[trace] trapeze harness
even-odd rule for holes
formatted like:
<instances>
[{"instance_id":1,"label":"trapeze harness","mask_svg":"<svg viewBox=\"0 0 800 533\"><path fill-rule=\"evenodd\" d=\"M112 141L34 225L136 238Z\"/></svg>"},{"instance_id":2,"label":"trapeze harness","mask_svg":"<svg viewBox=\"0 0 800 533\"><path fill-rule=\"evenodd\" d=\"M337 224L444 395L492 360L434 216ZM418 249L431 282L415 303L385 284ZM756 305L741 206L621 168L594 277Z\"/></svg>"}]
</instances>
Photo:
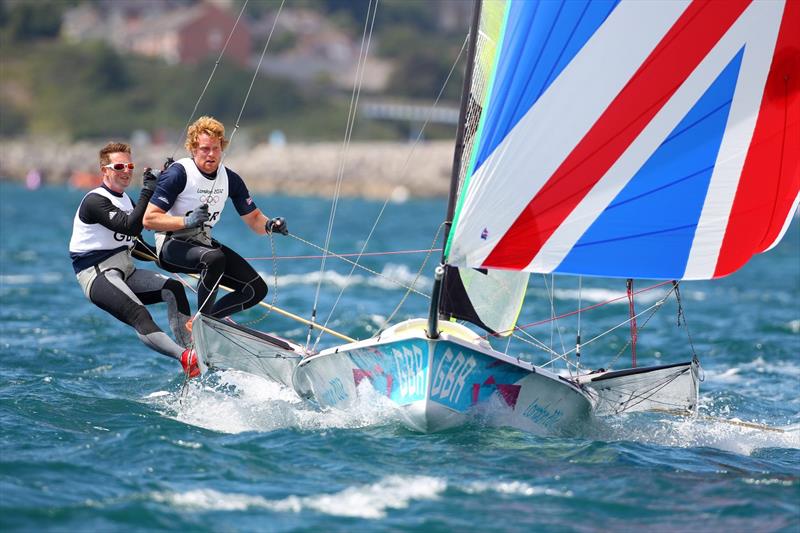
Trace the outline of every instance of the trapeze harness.
<instances>
[{"instance_id":1,"label":"trapeze harness","mask_svg":"<svg viewBox=\"0 0 800 533\"><path fill-rule=\"evenodd\" d=\"M119 320L133 327L144 344L152 349L170 357L179 358L183 349L192 340L184 326L190 312L188 301L180 283L155 272L136 268L130 255L135 246L135 238L142 230L142 220L145 208L152 192L143 189L136 208L126 193L117 193L102 185L91 191L83 198L74 218L69 250L78 281L86 297L93 303ZM180 345L168 337L155 323L144 305L167 302L170 325Z\"/></svg>"},{"instance_id":2,"label":"trapeze harness","mask_svg":"<svg viewBox=\"0 0 800 533\"><path fill-rule=\"evenodd\" d=\"M221 318L254 306L267 295L267 285L261 277L244 259L231 249L212 238L211 231L219 220L227 199L231 198L240 217L257 209L241 177L220 164L215 177L202 174L191 158L184 158L175 162L161 175L156 192L150 202L164 210L169 215L183 217L204 204L208 205L210 218L202 227L156 233L156 247L160 263L168 270L185 273L200 273L200 281L197 288L198 308L202 313ZM216 302L216 295L219 284L234 290Z\"/></svg>"}]
</instances>

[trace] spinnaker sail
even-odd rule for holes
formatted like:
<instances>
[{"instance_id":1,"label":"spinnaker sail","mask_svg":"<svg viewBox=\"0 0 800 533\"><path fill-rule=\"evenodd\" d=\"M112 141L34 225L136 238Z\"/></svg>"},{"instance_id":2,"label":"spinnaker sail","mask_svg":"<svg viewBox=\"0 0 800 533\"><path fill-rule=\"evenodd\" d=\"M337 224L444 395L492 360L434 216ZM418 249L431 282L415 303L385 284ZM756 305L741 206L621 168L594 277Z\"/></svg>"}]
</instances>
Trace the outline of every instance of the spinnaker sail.
<instances>
[{"instance_id":1,"label":"spinnaker sail","mask_svg":"<svg viewBox=\"0 0 800 533\"><path fill-rule=\"evenodd\" d=\"M450 266L631 278L672 279L708 279L731 274L753 256L774 246L784 232L800 198L800 12L798 1L543 1L502 2L504 13L494 56L485 77L489 80L472 144L444 257ZM488 54L475 55L479 65Z\"/></svg>"}]
</instances>

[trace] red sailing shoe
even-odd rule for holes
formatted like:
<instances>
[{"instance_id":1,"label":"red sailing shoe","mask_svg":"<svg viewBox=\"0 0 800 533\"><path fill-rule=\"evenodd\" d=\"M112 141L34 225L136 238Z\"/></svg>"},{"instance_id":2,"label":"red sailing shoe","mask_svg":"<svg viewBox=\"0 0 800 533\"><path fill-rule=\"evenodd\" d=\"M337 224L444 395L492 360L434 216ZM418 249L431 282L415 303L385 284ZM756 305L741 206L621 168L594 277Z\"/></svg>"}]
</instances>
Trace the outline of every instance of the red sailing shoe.
<instances>
[{"instance_id":1,"label":"red sailing shoe","mask_svg":"<svg viewBox=\"0 0 800 533\"><path fill-rule=\"evenodd\" d=\"M182 352L180 361L185 373L190 379L198 376L201 374L197 361L196 351L192 348L188 348Z\"/></svg>"}]
</instances>

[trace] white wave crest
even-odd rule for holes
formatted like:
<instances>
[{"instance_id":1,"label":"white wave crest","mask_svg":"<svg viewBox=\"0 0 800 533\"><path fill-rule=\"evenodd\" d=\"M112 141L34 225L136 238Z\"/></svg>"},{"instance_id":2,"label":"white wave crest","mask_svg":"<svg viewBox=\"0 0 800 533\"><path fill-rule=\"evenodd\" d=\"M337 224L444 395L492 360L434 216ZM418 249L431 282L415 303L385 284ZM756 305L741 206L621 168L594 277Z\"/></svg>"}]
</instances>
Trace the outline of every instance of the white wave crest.
<instances>
[{"instance_id":1,"label":"white wave crest","mask_svg":"<svg viewBox=\"0 0 800 533\"><path fill-rule=\"evenodd\" d=\"M415 289L422 292L430 292L433 280L421 275L414 285L417 272L409 269L406 265L389 263L384 266L379 276L359 270L348 278L347 274L340 273L335 271L328 270L321 274L319 271L310 272L302 274L286 274L278 277L278 286L307 285L312 286L318 284L321 278L323 284L340 288L344 287L365 286L388 290L402 290L413 284ZM271 273L258 272L267 282L272 283L273 278Z\"/></svg>"},{"instance_id":2,"label":"white wave crest","mask_svg":"<svg viewBox=\"0 0 800 533\"><path fill-rule=\"evenodd\" d=\"M609 304L628 305L627 295L625 291L600 288L584 288L580 291L576 289L562 289L556 288L553 292L554 297L558 300L578 301L580 299L583 304L590 304L608 302ZM662 299L669 290L670 286L665 286L635 295L634 299L637 304L653 304ZM695 290L691 291L681 291L682 298L695 301L702 301L706 299L706 294L700 291ZM529 289L529 294L534 294L541 298L549 299L548 290L539 287ZM634 287L635 291L644 287Z\"/></svg>"},{"instance_id":3,"label":"white wave crest","mask_svg":"<svg viewBox=\"0 0 800 533\"><path fill-rule=\"evenodd\" d=\"M257 495L238 493L226 493L211 489L196 489L183 492L156 492L149 495L154 501L178 507L183 507L202 512L225 511L240 511L256 508L266 509L278 512L291 512L298 513L304 510L311 510L328 515L368 519L383 519L389 509L405 509L412 501L436 500L450 487L448 481L440 477L391 475L383 478L374 483L351 486L338 492L303 496L291 495L282 499L271 500ZM469 494L492 492L509 495L532 496L572 497L572 492L530 485L520 481L486 482L477 481L465 484L456 484L450 488Z\"/></svg>"},{"instance_id":4,"label":"white wave crest","mask_svg":"<svg viewBox=\"0 0 800 533\"><path fill-rule=\"evenodd\" d=\"M491 483L478 481L470 483L462 488L463 491L470 494L481 493L492 491L502 494L510 494L526 496L531 496L544 495L558 497L573 497L572 491L562 491L546 487L532 486L527 483L518 481L502 482L493 482Z\"/></svg>"},{"instance_id":5,"label":"white wave crest","mask_svg":"<svg viewBox=\"0 0 800 533\"><path fill-rule=\"evenodd\" d=\"M602 437L609 440L622 440L682 448L710 447L743 455L750 455L757 450L767 448L779 448L800 449L800 426L775 427L731 418L701 414L697 419L687 418L667 418L656 421L650 420L639 423L625 416L605 420L611 434Z\"/></svg>"},{"instance_id":6,"label":"white wave crest","mask_svg":"<svg viewBox=\"0 0 800 533\"><path fill-rule=\"evenodd\" d=\"M742 370L754 372L761 374L778 374L796 377L800 377L800 366L797 365L790 361L772 360L765 360L763 357L759 356L749 363L741 364Z\"/></svg>"},{"instance_id":7,"label":"white wave crest","mask_svg":"<svg viewBox=\"0 0 800 533\"><path fill-rule=\"evenodd\" d=\"M30 285L53 284L61 283L63 281L63 277L62 273L56 272L32 274L8 274L0 275L0 285L13 285L17 286L22 285Z\"/></svg>"},{"instance_id":8,"label":"white wave crest","mask_svg":"<svg viewBox=\"0 0 800 533\"><path fill-rule=\"evenodd\" d=\"M172 492L158 492L151 494L153 500L179 507L191 508L201 511L240 511L252 508L261 508L281 512L300 512L307 509L334 516L341 516L370 519L379 519L385 517L388 509L401 509L407 507L412 500L436 500L448 485L443 479L426 476L389 476L372 484L353 486L336 493L301 496L292 495L280 500L270 500L260 496L238 493L225 493L211 489L197 489L180 493Z\"/></svg>"}]
</instances>

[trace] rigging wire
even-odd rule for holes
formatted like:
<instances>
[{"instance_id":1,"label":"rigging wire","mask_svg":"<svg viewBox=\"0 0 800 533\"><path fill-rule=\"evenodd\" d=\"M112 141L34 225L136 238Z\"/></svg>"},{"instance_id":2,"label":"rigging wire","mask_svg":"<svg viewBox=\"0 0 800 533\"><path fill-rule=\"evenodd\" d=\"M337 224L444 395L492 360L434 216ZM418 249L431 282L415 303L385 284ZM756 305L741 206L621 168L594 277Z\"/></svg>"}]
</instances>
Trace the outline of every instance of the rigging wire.
<instances>
[{"instance_id":1,"label":"rigging wire","mask_svg":"<svg viewBox=\"0 0 800 533\"><path fill-rule=\"evenodd\" d=\"M655 313L666 301L669 296L675 289L674 285L655 305L630 318L628 322L632 320L635 321L637 317L656 307L645 320L643 324L638 329L641 331L655 314ZM628 341L609 362L606 366L610 368L621 356L627 349L630 343L630 338ZM671 282L666 282L659 285L663 285Z\"/></svg>"},{"instance_id":2,"label":"rigging wire","mask_svg":"<svg viewBox=\"0 0 800 533\"><path fill-rule=\"evenodd\" d=\"M551 311L551 336L550 345L553 346L554 329L558 334L559 339L561 346L562 354L566 354L563 338L559 327L558 326L558 319L556 315L554 296L555 288L555 278L553 274L550 275L551 281L549 287L547 281L547 276L543 274L543 278L549 299Z\"/></svg>"},{"instance_id":3,"label":"rigging wire","mask_svg":"<svg viewBox=\"0 0 800 533\"><path fill-rule=\"evenodd\" d=\"M339 165L324 246L325 251L320 266L320 274L311 313L311 323L315 322L321 287L327 257L327 251L330 247L330 242L344 174L344 170L356 115L358 101L360 94L374 23L377 8L378 0L370 0L368 6L359 54L355 80L349 107L345 133L341 150ZM309 327L306 343L306 348L310 347L312 328ZM372 18L370 23L370 13L372 13Z\"/></svg>"},{"instance_id":4,"label":"rigging wire","mask_svg":"<svg viewBox=\"0 0 800 533\"><path fill-rule=\"evenodd\" d=\"M355 257L381 256L436 252L443 250L440 248L427 248L425 249L401 250L377 252L357 252L334 254L331 251L330 255L338 258ZM285 256L276 256L274 257L252 257L244 258L249 261L270 260L286 260L309 259L319 259L323 257L322 255L307 255Z\"/></svg>"},{"instance_id":5,"label":"rigging wire","mask_svg":"<svg viewBox=\"0 0 800 533\"><path fill-rule=\"evenodd\" d=\"M234 137L240 126L240 121L242 117L267 50L286 0L282 0L274 19L271 29L263 48L257 65L255 69L249 86L246 92L232 132L228 140L228 149L232 144ZM201 309L216 292L222 280L222 274L214 284L202 305L199 306L197 311L191 320L195 320L200 315ZM273 267L275 283L273 294L273 308L277 298L277 262L273 260ZM273 238L272 234L268 234L270 241L274 258L275 252ZM218 170L211 184L212 191L219 176ZM225 155L224 151L221 157L220 164L224 163ZM258 322L269 314L269 311L260 318L253 322ZM244 10L244 5L240 15Z\"/></svg>"},{"instance_id":6,"label":"rigging wire","mask_svg":"<svg viewBox=\"0 0 800 533\"><path fill-rule=\"evenodd\" d=\"M680 328L681 322L681 317L683 320L683 324L686 330L687 337L692 351L693 358L697 359L696 351L690 331L687 319L686 320L685 310L682 303L679 286L680 282L673 280L672 282L675 293L677 305L677 324Z\"/></svg>"},{"instance_id":7,"label":"rigging wire","mask_svg":"<svg viewBox=\"0 0 800 533\"><path fill-rule=\"evenodd\" d=\"M547 365L564 358L564 355L573 351L561 353L554 350L549 346L532 335L525 329L555 321L574 315L598 308L627 298L627 294L613 298L553 317L515 327L515 328L494 334L485 334L481 338L497 337L511 333L515 339L550 354L556 357L540 366ZM640 294L673 282L667 281L636 290L633 294ZM615 362L627 348L627 343L611 362ZM652 316L651 314L645 321L639 329L643 329ZM564 360L569 365L577 367L577 365L568 360ZM662 298L661 303L670 295L668 291ZM601 335L603 335L621 326L617 325ZM639 316L654 308L651 307L642 311ZM582 346L596 339L581 343ZM628 324L629 319L620 325Z\"/></svg>"},{"instance_id":8,"label":"rigging wire","mask_svg":"<svg viewBox=\"0 0 800 533\"><path fill-rule=\"evenodd\" d=\"M523 330L532 327L548 323L552 321L568 317L581 312L584 312L628 298L626 294L623 295L579 309L562 314L552 318L549 318L525 324L521 326L516 326L514 329L505 331L500 333L505 334L515 330ZM665 281L635 291L634 294L638 294L646 292L671 283L671 281ZM483 337L493 336L488 334Z\"/></svg>"},{"instance_id":9,"label":"rigging wire","mask_svg":"<svg viewBox=\"0 0 800 533\"><path fill-rule=\"evenodd\" d=\"M640 329L642 329L659 308L665 303L667 298L672 291L670 290L664 297L653 305L607 330L588 340L581 344L584 346L598 340L617 329L626 325L632 321L646 313L651 312L650 316L645 321ZM574 347L560 355L559 358L569 356L567 355L575 351ZM624 350L612 360L612 364Z\"/></svg>"},{"instance_id":10,"label":"rigging wire","mask_svg":"<svg viewBox=\"0 0 800 533\"><path fill-rule=\"evenodd\" d=\"M232 143L233 139L240 126L240 121L248 101L255 82L261 67L262 63L278 22L280 16L286 0L281 0L281 3L276 14L271 28L263 48L252 78L244 99L239 113L235 122L234 129L228 141L228 148Z\"/></svg>"},{"instance_id":11,"label":"rigging wire","mask_svg":"<svg viewBox=\"0 0 800 533\"><path fill-rule=\"evenodd\" d=\"M307 245L315 248L330 256L340 259L352 265L356 266L360 269L376 276L384 279L405 289L410 290L415 293L426 298L430 299L430 295L424 293L404 284L400 281L385 275L353 261L344 256L323 248L292 233L289 236Z\"/></svg>"},{"instance_id":12,"label":"rigging wire","mask_svg":"<svg viewBox=\"0 0 800 533\"><path fill-rule=\"evenodd\" d=\"M469 36L467 36L442 85L430 109L428 116L420 128L416 138L400 170L400 175L404 177L408 171L409 165L416 148L420 144L422 137L435 109L440 101L449 82L467 46ZM387 196L375 219L358 256L334 304L331 309L325 322L326 326L332 317L335 309L347 285L347 281L351 277L356 266L360 266L359 262L361 257L367 255L365 251L390 201L391 197ZM442 250L435 247L436 240L435 238L430 247L414 280L410 287L406 287L408 291L412 291L432 252ZM408 296L408 292L402 297L400 302L390 315L391 318L399 311ZM320 342L321 333L315 341L315 347ZM379 329L383 329L388 325L389 319ZM442 227L437 232L437 238Z\"/></svg>"},{"instance_id":13,"label":"rigging wire","mask_svg":"<svg viewBox=\"0 0 800 533\"><path fill-rule=\"evenodd\" d=\"M438 240L441 233L445 226L445 222L442 222L439 227L435 235L431 245L432 247L431 252L427 254L418 270L416 275L409 288L405 293L390 315L385 319L379 330L379 334L386 328L394 317L398 312L411 292L411 287L415 286L423 271L431 255L433 247Z\"/></svg>"},{"instance_id":14,"label":"rigging wire","mask_svg":"<svg viewBox=\"0 0 800 533\"><path fill-rule=\"evenodd\" d=\"M245 0L233 26L212 69L212 70L197 100L186 124L182 130L178 135L172 155L170 159L174 159L178 149L180 146L182 137L189 127L208 88L215 74L217 68L220 63L223 56L244 12L249 0Z\"/></svg>"},{"instance_id":15,"label":"rigging wire","mask_svg":"<svg viewBox=\"0 0 800 533\"><path fill-rule=\"evenodd\" d=\"M576 367L579 371L580 367L581 345L581 314L578 310L577 317L577 324L576 347L575 354L576 352ZM578 276L578 309L582 308L582 276Z\"/></svg>"}]
</instances>

